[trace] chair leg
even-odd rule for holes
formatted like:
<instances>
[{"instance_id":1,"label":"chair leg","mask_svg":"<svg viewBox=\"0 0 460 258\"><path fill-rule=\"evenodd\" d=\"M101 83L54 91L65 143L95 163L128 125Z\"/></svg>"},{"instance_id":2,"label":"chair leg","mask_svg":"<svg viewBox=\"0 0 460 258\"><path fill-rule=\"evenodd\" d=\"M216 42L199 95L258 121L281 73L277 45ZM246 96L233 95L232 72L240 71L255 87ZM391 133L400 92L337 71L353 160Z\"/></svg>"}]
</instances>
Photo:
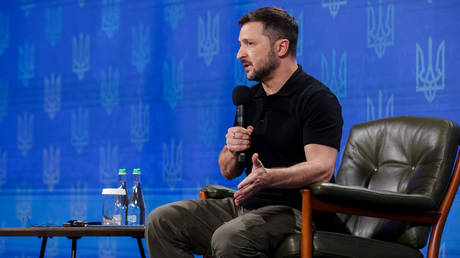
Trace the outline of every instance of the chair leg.
<instances>
[{"instance_id":1,"label":"chair leg","mask_svg":"<svg viewBox=\"0 0 460 258\"><path fill-rule=\"evenodd\" d=\"M302 195L302 223L301 246L301 258L312 258L312 219L311 198L311 194L310 190L303 190Z\"/></svg>"}]
</instances>

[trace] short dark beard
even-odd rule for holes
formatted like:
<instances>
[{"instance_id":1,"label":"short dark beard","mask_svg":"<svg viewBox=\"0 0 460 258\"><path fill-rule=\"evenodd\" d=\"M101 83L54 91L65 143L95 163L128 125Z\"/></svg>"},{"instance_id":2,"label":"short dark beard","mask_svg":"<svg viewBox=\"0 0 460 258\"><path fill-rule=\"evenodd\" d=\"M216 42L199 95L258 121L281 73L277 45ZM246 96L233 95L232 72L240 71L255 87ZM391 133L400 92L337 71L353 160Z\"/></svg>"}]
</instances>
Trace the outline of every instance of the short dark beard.
<instances>
[{"instance_id":1,"label":"short dark beard","mask_svg":"<svg viewBox=\"0 0 460 258\"><path fill-rule=\"evenodd\" d=\"M249 80L260 82L267 78L272 72L274 70L279 66L279 63L275 56L273 49L271 49L268 55L268 57L266 61L261 68L257 70L255 69L254 68L253 75L253 76L246 78Z\"/></svg>"}]
</instances>

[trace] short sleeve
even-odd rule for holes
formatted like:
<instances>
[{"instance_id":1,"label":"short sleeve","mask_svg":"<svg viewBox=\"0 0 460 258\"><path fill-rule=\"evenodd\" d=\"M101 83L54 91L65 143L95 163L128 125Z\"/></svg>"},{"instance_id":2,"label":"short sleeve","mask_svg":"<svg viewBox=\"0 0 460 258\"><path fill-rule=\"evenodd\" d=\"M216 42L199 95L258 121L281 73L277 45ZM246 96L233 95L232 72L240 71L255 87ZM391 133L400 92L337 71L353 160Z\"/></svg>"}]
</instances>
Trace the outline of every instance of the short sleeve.
<instances>
[{"instance_id":1,"label":"short sleeve","mask_svg":"<svg viewBox=\"0 0 460 258\"><path fill-rule=\"evenodd\" d=\"M343 118L342 120L341 106L333 93L326 89L316 92L303 102L301 105L302 115L301 113L303 136L303 145L314 144L319 144L329 146L340 150L340 144L342 133Z\"/></svg>"}]
</instances>

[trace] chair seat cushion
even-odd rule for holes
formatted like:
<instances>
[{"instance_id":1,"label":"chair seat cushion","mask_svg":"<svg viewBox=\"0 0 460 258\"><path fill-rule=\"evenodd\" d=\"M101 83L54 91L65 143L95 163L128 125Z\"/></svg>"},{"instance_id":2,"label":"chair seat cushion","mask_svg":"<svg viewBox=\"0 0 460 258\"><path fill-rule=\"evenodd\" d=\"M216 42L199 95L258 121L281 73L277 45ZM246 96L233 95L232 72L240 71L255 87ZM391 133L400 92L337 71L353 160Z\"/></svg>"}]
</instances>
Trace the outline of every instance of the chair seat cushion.
<instances>
[{"instance_id":1,"label":"chair seat cushion","mask_svg":"<svg viewBox=\"0 0 460 258\"><path fill-rule=\"evenodd\" d=\"M339 233L319 231L313 233L313 257L328 258L386 258L390 257L395 258L423 258L423 255L420 251L407 246L371 239L358 237ZM285 258L300 257L300 246L301 234L294 234L287 237L279 247L275 255L276 258Z\"/></svg>"}]
</instances>

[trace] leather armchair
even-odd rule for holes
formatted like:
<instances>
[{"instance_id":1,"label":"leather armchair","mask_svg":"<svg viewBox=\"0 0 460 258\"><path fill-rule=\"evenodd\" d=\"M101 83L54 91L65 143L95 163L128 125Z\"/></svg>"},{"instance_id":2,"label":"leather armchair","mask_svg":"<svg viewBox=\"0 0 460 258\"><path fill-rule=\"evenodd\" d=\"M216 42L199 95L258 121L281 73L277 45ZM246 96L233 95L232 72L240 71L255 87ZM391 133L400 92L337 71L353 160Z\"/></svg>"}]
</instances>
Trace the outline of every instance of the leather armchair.
<instances>
[{"instance_id":1,"label":"leather armchair","mask_svg":"<svg viewBox=\"0 0 460 258\"><path fill-rule=\"evenodd\" d=\"M341 164L337 172L336 183L314 183L301 192L303 198L302 209L302 233L287 236L273 257L370 257L374 258L403 257L424 257L419 250L425 246L430 238L427 257L433 258L438 257L440 239L449 210L457 191L460 179L460 166L456 157L458 146L460 142L460 127L450 120L426 117L405 116L381 119L355 125L351 130L344 152ZM350 232L344 233L321 231L312 231L311 223L312 211L335 212L342 224ZM203 188L199 198L222 198L233 194L234 190L221 186L211 185Z\"/></svg>"}]
</instances>

